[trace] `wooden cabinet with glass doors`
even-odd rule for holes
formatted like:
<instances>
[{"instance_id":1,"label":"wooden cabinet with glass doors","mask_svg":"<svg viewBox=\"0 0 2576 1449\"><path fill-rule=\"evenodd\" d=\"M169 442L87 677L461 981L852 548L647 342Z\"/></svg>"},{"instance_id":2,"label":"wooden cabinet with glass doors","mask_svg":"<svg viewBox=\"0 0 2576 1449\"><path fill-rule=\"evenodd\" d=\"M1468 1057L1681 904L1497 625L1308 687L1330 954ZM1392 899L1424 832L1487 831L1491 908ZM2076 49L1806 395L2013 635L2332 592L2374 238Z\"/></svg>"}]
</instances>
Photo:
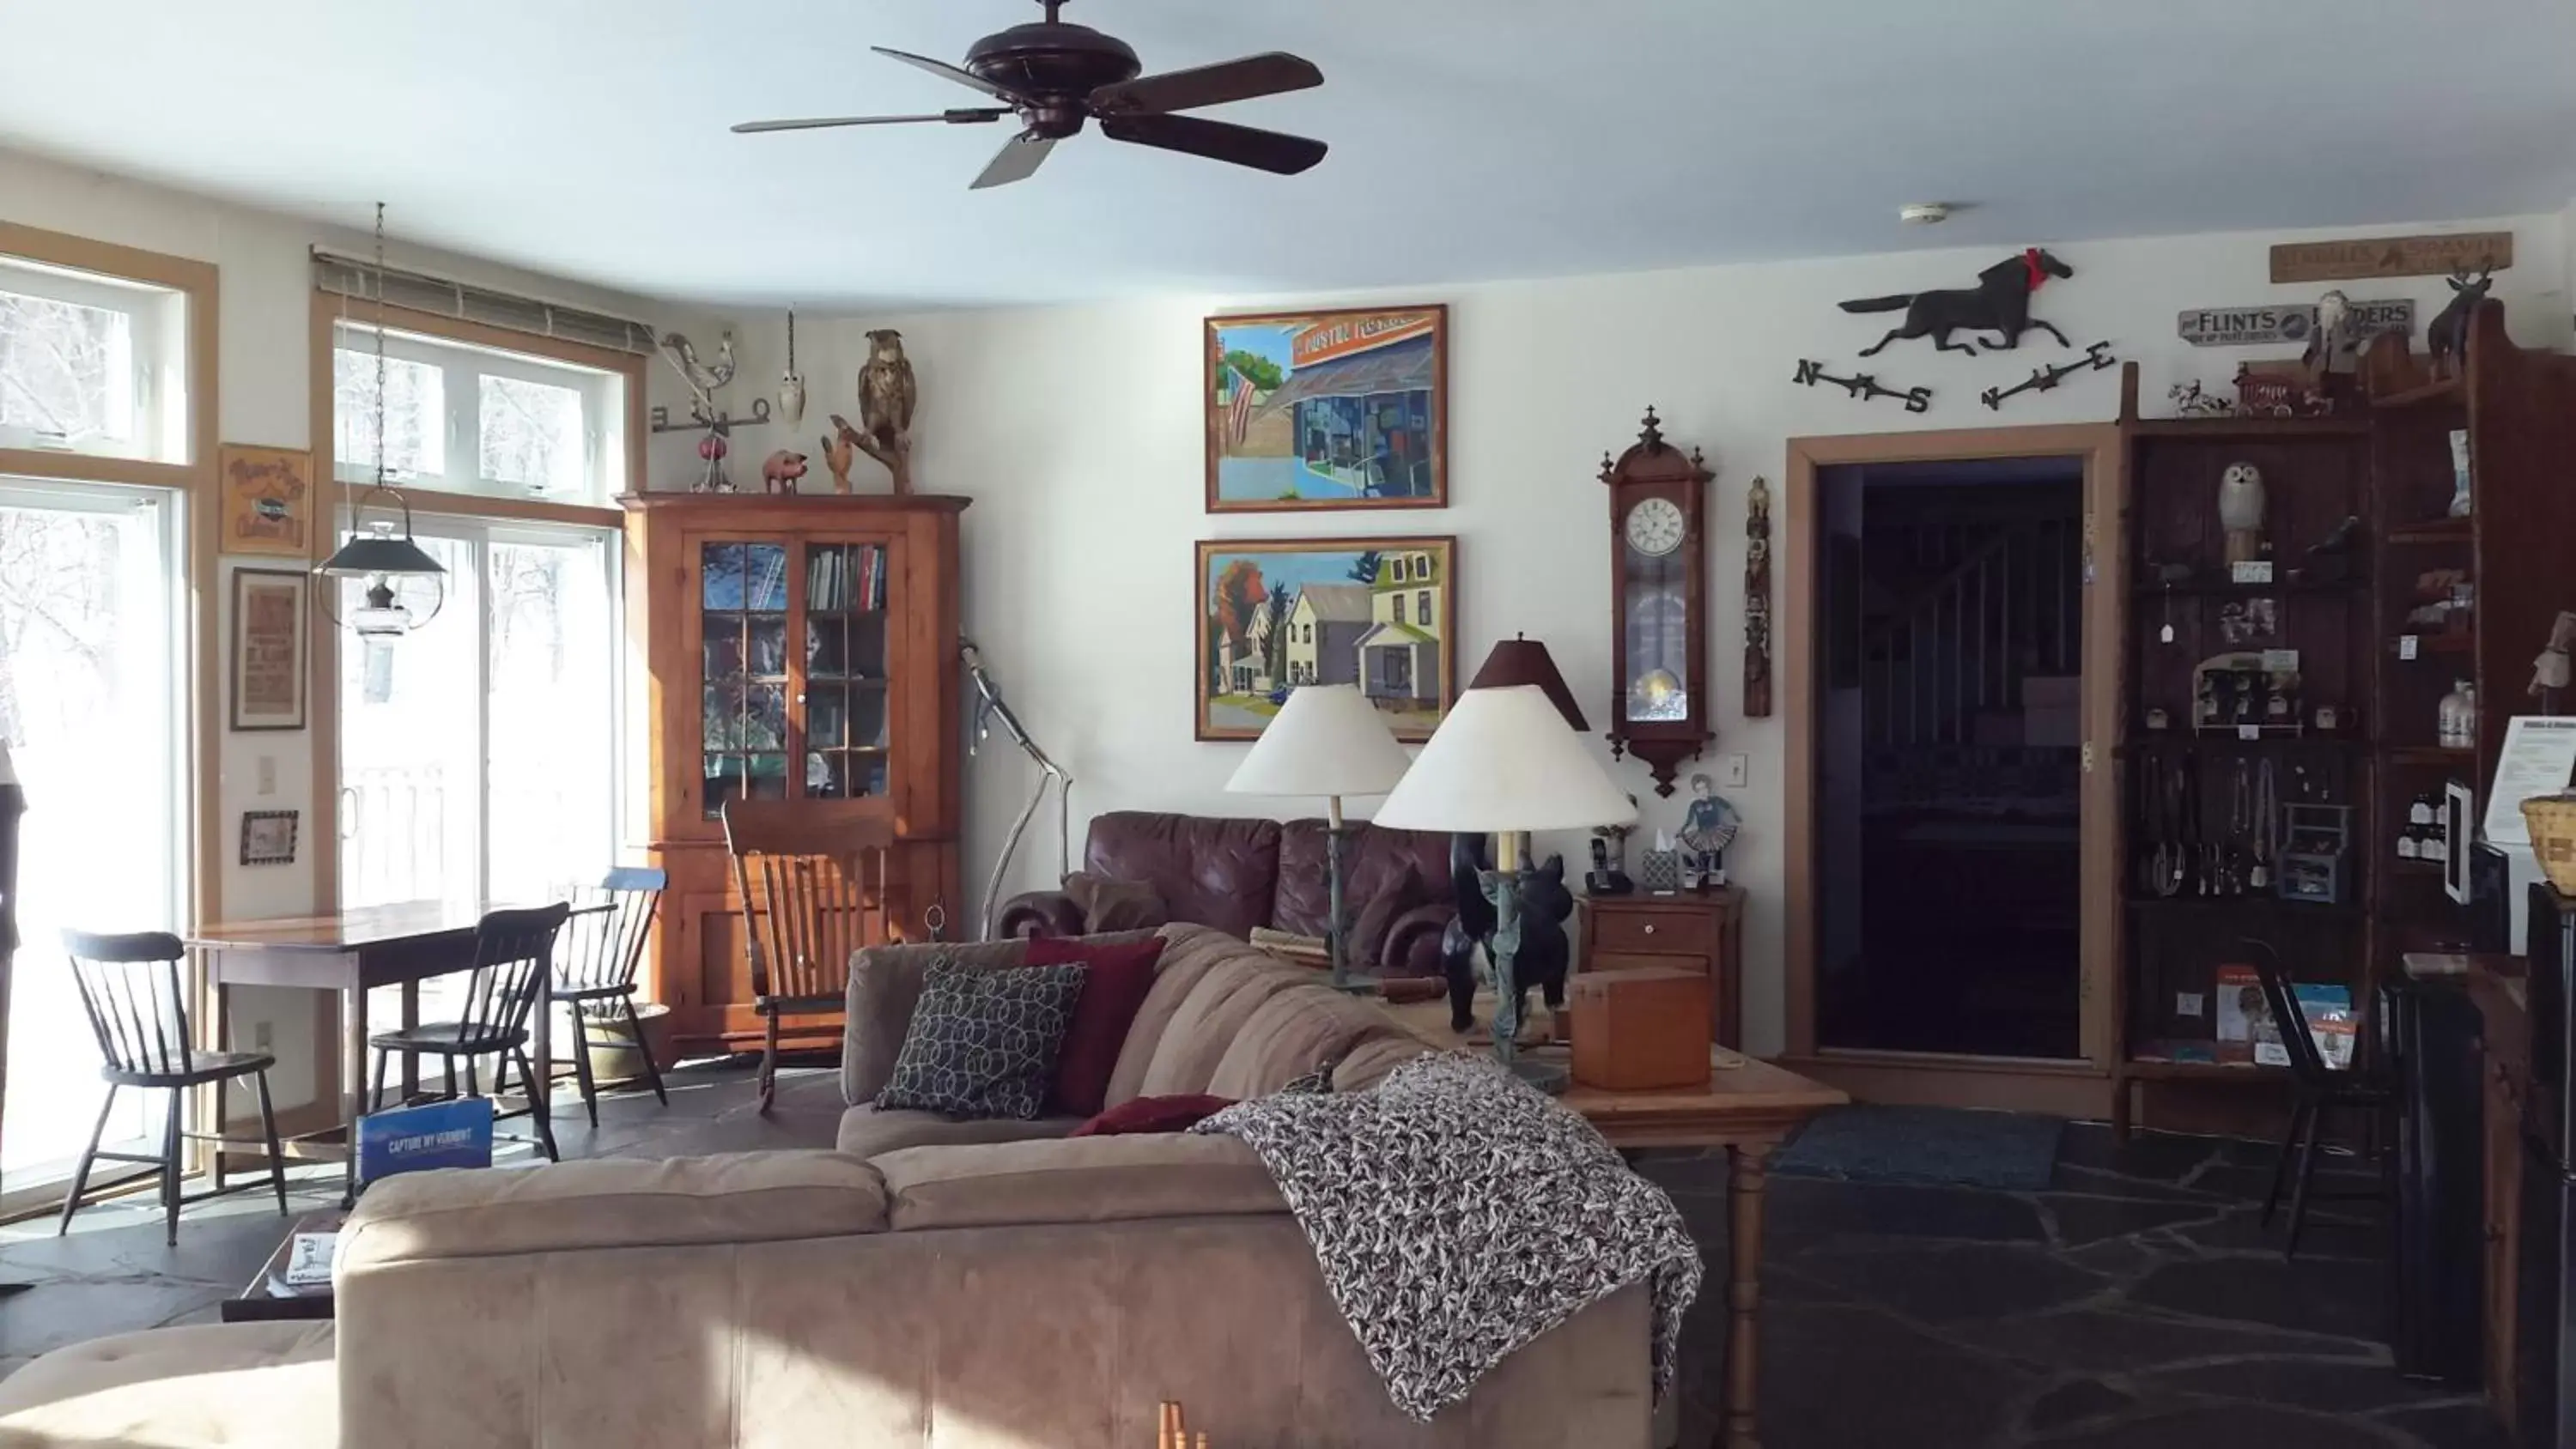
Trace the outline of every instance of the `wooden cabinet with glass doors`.
<instances>
[{"instance_id":1,"label":"wooden cabinet with glass doors","mask_svg":"<svg viewBox=\"0 0 2576 1449\"><path fill-rule=\"evenodd\" d=\"M743 906L734 888L720 816L727 799L804 801L818 821L888 819L898 839L888 864L888 919L898 939L927 940L934 921L965 920L959 872L961 709L957 658L960 497L657 495L626 498L627 593L634 657L645 673L634 690L648 717L647 852L672 878L646 971L652 997L671 1006L676 1047L689 1054L754 1047L760 1039L744 942ZM837 1015L788 1019L789 1046L837 1049Z\"/></svg>"}]
</instances>

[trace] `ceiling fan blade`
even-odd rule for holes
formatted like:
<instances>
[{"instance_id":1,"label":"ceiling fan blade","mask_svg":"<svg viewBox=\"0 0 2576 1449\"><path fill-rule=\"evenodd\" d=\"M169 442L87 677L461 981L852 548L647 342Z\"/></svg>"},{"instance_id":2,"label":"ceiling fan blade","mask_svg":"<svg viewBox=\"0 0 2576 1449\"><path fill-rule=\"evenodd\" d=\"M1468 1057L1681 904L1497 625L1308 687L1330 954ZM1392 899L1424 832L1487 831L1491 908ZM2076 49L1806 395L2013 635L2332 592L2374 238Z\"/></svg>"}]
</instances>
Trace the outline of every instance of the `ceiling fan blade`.
<instances>
[{"instance_id":1,"label":"ceiling fan blade","mask_svg":"<svg viewBox=\"0 0 2576 1449\"><path fill-rule=\"evenodd\" d=\"M1016 137L1003 149L971 185L969 189L988 189L1027 180L1041 167L1057 144L1056 140L1029 132Z\"/></svg>"},{"instance_id":2,"label":"ceiling fan blade","mask_svg":"<svg viewBox=\"0 0 2576 1449\"><path fill-rule=\"evenodd\" d=\"M1321 86L1325 78L1313 63L1288 53L1272 52L1227 62L1144 77L1095 89L1089 99L1095 110L1158 113L1182 111Z\"/></svg>"},{"instance_id":3,"label":"ceiling fan blade","mask_svg":"<svg viewBox=\"0 0 2576 1449\"><path fill-rule=\"evenodd\" d=\"M871 47L876 53L917 67L1016 106L1031 104L1029 98L986 80L966 70L931 58L882 47Z\"/></svg>"},{"instance_id":4,"label":"ceiling fan blade","mask_svg":"<svg viewBox=\"0 0 2576 1449\"><path fill-rule=\"evenodd\" d=\"M1329 151L1324 142L1249 127L1179 115L1105 115L1100 122L1101 132L1112 139L1195 155L1284 175L1300 174L1321 162Z\"/></svg>"},{"instance_id":5,"label":"ceiling fan blade","mask_svg":"<svg viewBox=\"0 0 2576 1449\"><path fill-rule=\"evenodd\" d=\"M977 124L997 121L1014 113L1005 108L961 108L939 113L899 116L820 118L761 121L736 124L730 128L734 133L744 134L841 127L926 123Z\"/></svg>"}]
</instances>

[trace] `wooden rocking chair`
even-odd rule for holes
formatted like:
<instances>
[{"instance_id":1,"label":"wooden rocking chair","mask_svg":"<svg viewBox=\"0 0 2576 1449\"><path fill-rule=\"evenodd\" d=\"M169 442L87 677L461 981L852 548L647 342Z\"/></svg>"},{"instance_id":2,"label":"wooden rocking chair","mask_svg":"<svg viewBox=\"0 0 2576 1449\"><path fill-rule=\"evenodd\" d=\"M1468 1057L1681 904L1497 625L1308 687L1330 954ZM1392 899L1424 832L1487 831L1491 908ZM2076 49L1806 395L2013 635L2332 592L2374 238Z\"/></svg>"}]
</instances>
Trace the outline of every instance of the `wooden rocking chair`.
<instances>
[{"instance_id":1,"label":"wooden rocking chair","mask_svg":"<svg viewBox=\"0 0 2576 1449\"><path fill-rule=\"evenodd\" d=\"M760 1111L767 1113L773 1104L783 1015L843 1011L852 955L859 949L895 938L887 888L892 825L879 817L817 823L805 802L734 800L724 806L722 819L745 918L745 938L756 1012L764 1024L764 1045L759 1077Z\"/></svg>"}]
</instances>

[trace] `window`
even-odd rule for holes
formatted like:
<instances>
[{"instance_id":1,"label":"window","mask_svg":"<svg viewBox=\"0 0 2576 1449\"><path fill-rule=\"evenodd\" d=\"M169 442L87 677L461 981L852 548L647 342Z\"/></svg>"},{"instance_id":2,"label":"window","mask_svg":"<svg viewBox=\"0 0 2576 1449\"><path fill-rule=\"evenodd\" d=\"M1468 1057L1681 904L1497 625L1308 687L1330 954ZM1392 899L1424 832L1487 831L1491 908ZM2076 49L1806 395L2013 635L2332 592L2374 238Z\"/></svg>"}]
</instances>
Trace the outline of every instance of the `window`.
<instances>
[{"instance_id":1,"label":"window","mask_svg":"<svg viewBox=\"0 0 2576 1449\"><path fill-rule=\"evenodd\" d=\"M1393 581L1399 584L1406 582L1406 559L1400 555L1392 561L1393 573Z\"/></svg>"},{"instance_id":2,"label":"window","mask_svg":"<svg viewBox=\"0 0 2576 1449\"><path fill-rule=\"evenodd\" d=\"M90 273L0 259L0 447L74 452L158 462L188 462L185 293Z\"/></svg>"},{"instance_id":3,"label":"window","mask_svg":"<svg viewBox=\"0 0 2576 1449\"><path fill-rule=\"evenodd\" d=\"M1432 595L1429 590L1418 592L1416 602L1416 622L1426 629L1434 626Z\"/></svg>"},{"instance_id":4,"label":"window","mask_svg":"<svg viewBox=\"0 0 2576 1449\"><path fill-rule=\"evenodd\" d=\"M383 403L386 463L394 481L408 486L490 496L537 497L560 502L605 504L624 478L625 377L556 361L387 329ZM374 328L343 321L335 335L335 461L340 480L359 484L372 478L376 452L377 371Z\"/></svg>"},{"instance_id":5,"label":"window","mask_svg":"<svg viewBox=\"0 0 2576 1449\"><path fill-rule=\"evenodd\" d=\"M619 735L615 534L609 530L518 525L421 516L414 535L449 571L446 601L428 624L390 645L340 639L340 894L343 907L435 898L466 906L551 900L568 886L595 882L615 851ZM357 605L360 583L343 582L343 609ZM431 598L426 590L404 600L424 612Z\"/></svg>"},{"instance_id":6,"label":"window","mask_svg":"<svg viewBox=\"0 0 2576 1449\"><path fill-rule=\"evenodd\" d=\"M1405 596L1399 593L1392 596L1392 618L1394 623L1401 625L1407 623L1407 609Z\"/></svg>"},{"instance_id":7,"label":"window","mask_svg":"<svg viewBox=\"0 0 2576 1449\"><path fill-rule=\"evenodd\" d=\"M70 972L59 968L59 931L67 926L99 931L180 929L186 866L185 589L180 578L180 500L167 491L102 484L0 480L0 734L11 747L28 799L20 856L23 950L5 1023L9 1090L0 1131L0 1179L8 1208L58 1195L108 1098L92 1033ZM156 1093L119 1092L103 1146L133 1151L159 1140L164 1105Z\"/></svg>"}]
</instances>

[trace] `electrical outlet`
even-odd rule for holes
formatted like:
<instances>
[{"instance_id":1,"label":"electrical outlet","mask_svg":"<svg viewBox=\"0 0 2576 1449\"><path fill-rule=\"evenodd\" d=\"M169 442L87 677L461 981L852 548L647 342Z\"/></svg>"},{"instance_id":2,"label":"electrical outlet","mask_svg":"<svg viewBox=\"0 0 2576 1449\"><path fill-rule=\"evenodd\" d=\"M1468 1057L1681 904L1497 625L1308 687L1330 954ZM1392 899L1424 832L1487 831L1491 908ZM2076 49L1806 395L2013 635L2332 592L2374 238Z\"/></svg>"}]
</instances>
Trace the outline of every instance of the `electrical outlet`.
<instances>
[{"instance_id":1,"label":"electrical outlet","mask_svg":"<svg viewBox=\"0 0 2576 1449\"><path fill-rule=\"evenodd\" d=\"M1745 788L1749 781L1749 758L1746 754L1736 753L1723 756L1720 763L1721 783L1724 788Z\"/></svg>"},{"instance_id":2,"label":"electrical outlet","mask_svg":"<svg viewBox=\"0 0 2576 1449\"><path fill-rule=\"evenodd\" d=\"M2176 998L2176 1014L2181 1017L2190 1018L2199 1018L2205 1014L2205 994L2198 992L2178 992Z\"/></svg>"},{"instance_id":3,"label":"electrical outlet","mask_svg":"<svg viewBox=\"0 0 2576 1449\"><path fill-rule=\"evenodd\" d=\"M263 1018L253 1024L253 1051L268 1052L273 1048L274 1030L274 1023Z\"/></svg>"},{"instance_id":4,"label":"electrical outlet","mask_svg":"<svg viewBox=\"0 0 2576 1449\"><path fill-rule=\"evenodd\" d=\"M256 793L262 797L273 796L277 790L277 772L275 756L262 755L257 758L256 769Z\"/></svg>"}]
</instances>

